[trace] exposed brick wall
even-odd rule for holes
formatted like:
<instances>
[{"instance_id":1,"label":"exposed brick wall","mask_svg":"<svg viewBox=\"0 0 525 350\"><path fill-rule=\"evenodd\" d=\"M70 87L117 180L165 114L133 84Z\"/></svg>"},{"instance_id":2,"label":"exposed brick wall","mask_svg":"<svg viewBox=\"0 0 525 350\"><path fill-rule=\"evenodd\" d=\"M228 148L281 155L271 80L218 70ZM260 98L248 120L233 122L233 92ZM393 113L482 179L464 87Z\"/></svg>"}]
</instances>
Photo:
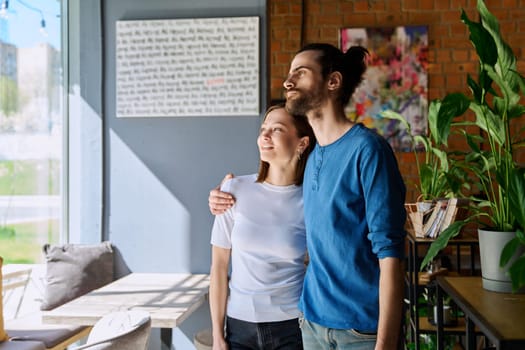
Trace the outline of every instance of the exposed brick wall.
<instances>
[{"instance_id":1,"label":"exposed brick wall","mask_svg":"<svg viewBox=\"0 0 525 350\"><path fill-rule=\"evenodd\" d=\"M296 51L304 44L310 42L327 42L338 46L338 32L340 28L349 27L415 25L428 25L429 31L429 100L442 97L449 92L469 92L466 82L467 73L477 75L477 56L468 38L468 32L465 26L460 20L461 8L472 20L478 20L476 8L476 0L292 0L269 0L270 9L271 51L270 71L271 77L271 99L279 99L283 97L282 83L287 74L290 63ZM490 11L498 18L504 38L513 49L518 59L518 72L525 73L525 0L486 0L485 2ZM415 161L413 153L399 153L398 157L401 171L407 185L407 201L414 201L417 196L414 184L417 180ZM525 162L525 156L520 155L520 159Z\"/></svg>"}]
</instances>

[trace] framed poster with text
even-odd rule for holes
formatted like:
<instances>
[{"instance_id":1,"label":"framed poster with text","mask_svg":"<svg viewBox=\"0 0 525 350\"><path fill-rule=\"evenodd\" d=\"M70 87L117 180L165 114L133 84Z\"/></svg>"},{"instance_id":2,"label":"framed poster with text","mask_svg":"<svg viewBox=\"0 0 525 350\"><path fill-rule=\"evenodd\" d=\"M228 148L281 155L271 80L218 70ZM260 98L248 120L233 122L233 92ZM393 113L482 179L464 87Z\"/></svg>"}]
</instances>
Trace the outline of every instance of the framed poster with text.
<instances>
[{"instance_id":1,"label":"framed poster with text","mask_svg":"<svg viewBox=\"0 0 525 350\"><path fill-rule=\"evenodd\" d=\"M222 18L178 19L168 20L125 20L116 22L116 117L168 117L191 116L258 116L260 111L259 48L259 17L228 17Z\"/></svg>"}]
</instances>

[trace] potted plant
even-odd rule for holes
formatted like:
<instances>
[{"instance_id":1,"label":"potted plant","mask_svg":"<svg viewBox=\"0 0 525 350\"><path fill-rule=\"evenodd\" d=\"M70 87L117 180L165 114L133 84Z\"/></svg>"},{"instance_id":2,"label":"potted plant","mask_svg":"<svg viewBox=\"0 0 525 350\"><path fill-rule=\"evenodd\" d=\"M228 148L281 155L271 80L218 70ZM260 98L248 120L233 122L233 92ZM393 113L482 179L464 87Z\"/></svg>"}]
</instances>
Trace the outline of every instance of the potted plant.
<instances>
[{"instance_id":1,"label":"potted plant","mask_svg":"<svg viewBox=\"0 0 525 350\"><path fill-rule=\"evenodd\" d=\"M446 148L446 139L436 138L437 133L431 131L438 127L437 119L438 115L435 110L439 108L439 101L432 101L430 105L430 111L428 117L428 124L431 132L427 135L412 135L411 127L404 116L393 110L386 110L380 114L384 117L396 120L401 123L411 137L412 149L415 155L415 159L419 182L416 186L420 195L419 194L418 200L429 202L435 201L437 199L456 195L464 184L462 180L464 177L464 172L449 161L448 154Z\"/></svg>"},{"instance_id":2,"label":"potted plant","mask_svg":"<svg viewBox=\"0 0 525 350\"><path fill-rule=\"evenodd\" d=\"M427 318L430 324L436 325L438 317L437 314L437 296L435 290L438 286L434 283L424 288L423 297L427 305ZM457 324L457 316L454 309L452 305L452 299L447 294L443 298L442 310L443 318L443 326L453 326Z\"/></svg>"},{"instance_id":3,"label":"potted plant","mask_svg":"<svg viewBox=\"0 0 525 350\"><path fill-rule=\"evenodd\" d=\"M411 138L412 149L414 153L419 183L416 184L419 195L415 204L411 203L406 204L408 215L413 227L416 237L426 237L423 228L426 220L429 218L438 199L456 197L462 187L467 185L469 181L465 181L465 172L450 161L446 149L446 142L435 137L436 133L431 131L428 135L412 135L411 127L404 116L397 112L392 110L386 110L381 113L383 117L396 120L406 129ZM434 110L439 107L439 101L432 101L429 109L435 112L429 113L429 130L433 130L437 128L437 114Z\"/></svg>"},{"instance_id":4,"label":"potted plant","mask_svg":"<svg viewBox=\"0 0 525 350\"><path fill-rule=\"evenodd\" d=\"M467 80L472 95L468 97L461 93L450 93L442 100L433 101L433 106L429 111L429 122L434 120L436 125L430 127L431 136L438 143L446 144L452 130L462 136L468 146L468 152L455 152L453 156L462 155L452 161L459 167L470 173L471 180L474 184L473 191L479 191L483 196L470 196L471 214L468 219L455 222L442 232L430 247L422 263L422 267L427 265L467 223L476 222L480 226L480 247L481 255L486 251L497 258L498 265L495 269L487 268L482 256L483 288L492 290L507 292L511 290L516 291L525 284L525 197L525 170L518 165L515 156L516 151L523 146L523 129L514 131L512 122L525 115L522 99L525 88L525 79L516 71L516 59L510 47L502 38L497 20L488 10L483 0L478 0L477 7L481 22L472 22L462 10L461 21L466 24L470 33L470 40L474 46L479 57L479 72L476 82L470 75ZM501 266L507 268L508 280L492 285L492 278L485 275L490 269L499 272ZM491 238L496 239L509 235L503 242L504 248L495 248L493 240L488 246L483 240L486 235ZM480 129L481 135L474 135L465 131L464 127L474 126ZM464 117L467 111L474 117L471 121Z\"/></svg>"}]
</instances>

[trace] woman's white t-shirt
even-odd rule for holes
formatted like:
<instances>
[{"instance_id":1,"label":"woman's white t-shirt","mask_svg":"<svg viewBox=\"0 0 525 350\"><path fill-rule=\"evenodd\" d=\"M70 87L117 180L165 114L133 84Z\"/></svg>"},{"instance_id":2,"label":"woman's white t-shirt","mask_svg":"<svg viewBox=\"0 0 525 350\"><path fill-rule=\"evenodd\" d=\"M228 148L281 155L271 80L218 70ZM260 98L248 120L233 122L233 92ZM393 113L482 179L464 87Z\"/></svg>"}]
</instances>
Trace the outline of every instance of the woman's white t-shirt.
<instances>
[{"instance_id":1,"label":"woman's white t-shirt","mask_svg":"<svg viewBox=\"0 0 525 350\"><path fill-rule=\"evenodd\" d=\"M304 260L306 251L306 236L303 210L302 187L294 185L288 186L279 186L255 182L256 175L238 176L224 183L221 190L232 193L236 199L235 205L224 214L216 216L212 231L211 244L222 248L231 249L231 276L229 285L230 291L227 307L227 316L250 322L268 322L288 320L299 317L298 303L302 288L305 270Z\"/></svg>"}]
</instances>

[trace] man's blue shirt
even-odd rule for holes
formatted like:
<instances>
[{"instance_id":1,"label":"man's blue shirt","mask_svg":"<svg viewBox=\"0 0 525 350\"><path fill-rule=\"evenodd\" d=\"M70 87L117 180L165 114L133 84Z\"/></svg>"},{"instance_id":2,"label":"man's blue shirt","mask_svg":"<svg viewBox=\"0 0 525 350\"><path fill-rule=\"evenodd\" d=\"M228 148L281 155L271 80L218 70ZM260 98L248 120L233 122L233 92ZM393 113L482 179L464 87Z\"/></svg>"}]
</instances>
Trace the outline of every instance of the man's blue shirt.
<instances>
[{"instance_id":1,"label":"man's blue shirt","mask_svg":"<svg viewBox=\"0 0 525 350\"><path fill-rule=\"evenodd\" d=\"M389 257L404 258L405 221L406 213L404 208L405 188L395 157L389 144L379 135L360 124L356 124L350 130L334 143L322 147L317 145L308 160L304 178L303 191L307 245L310 259L299 306L306 319L329 328L373 331L377 330L379 310L379 259Z\"/></svg>"}]
</instances>

